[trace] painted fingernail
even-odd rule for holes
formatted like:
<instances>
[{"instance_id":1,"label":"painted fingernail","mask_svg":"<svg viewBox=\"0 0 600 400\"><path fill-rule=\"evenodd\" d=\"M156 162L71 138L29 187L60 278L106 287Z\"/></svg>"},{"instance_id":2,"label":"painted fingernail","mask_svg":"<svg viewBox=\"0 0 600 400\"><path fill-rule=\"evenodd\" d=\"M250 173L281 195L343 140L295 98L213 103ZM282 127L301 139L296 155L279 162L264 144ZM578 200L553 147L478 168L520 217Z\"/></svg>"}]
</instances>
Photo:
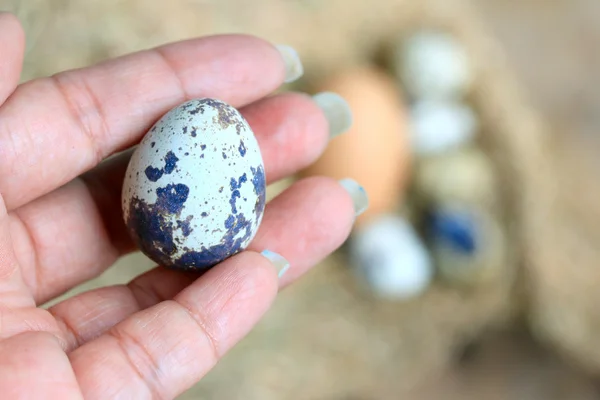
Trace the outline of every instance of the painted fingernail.
<instances>
[{"instance_id":1,"label":"painted fingernail","mask_svg":"<svg viewBox=\"0 0 600 400\"><path fill-rule=\"evenodd\" d=\"M286 71L285 72L285 78L284 82L289 83L293 82L303 76L304 72L303 66L299 56L295 49L290 46L284 45L277 45L276 47L284 59Z\"/></svg>"},{"instance_id":2,"label":"painted fingernail","mask_svg":"<svg viewBox=\"0 0 600 400\"><path fill-rule=\"evenodd\" d=\"M358 183L351 179L347 178L339 181L340 185L349 193L353 201L355 213L355 217L360 215L368 209L369 201L368 196L364 188Z\"/></svg>"},{"instance_id":3,"label":"painted fingernail","mask_svg":"<svg viewBox=\"0 0 600 400\"><path fill-rule=\"evenodd\" d=\"M290 263L282 256L277 253L273 252L269 250L265 250L260 253L270 261L277 271L278 273L278 277L280 278L287 272L290 267Z\"/></svg>"},{"instance_id":4,"label":"painted fingernail","mask_svg":"<svg viewBox=\"0 0 600 400\"><path fill-rule=\"evenodd\" d=\"M329 124L329 135L331 139L349 130L353 122L353 118L351 108L345 99L336 93L328 92L322 92L313 96L314 100L323 111Z\"/></svg>"}]
</instances>

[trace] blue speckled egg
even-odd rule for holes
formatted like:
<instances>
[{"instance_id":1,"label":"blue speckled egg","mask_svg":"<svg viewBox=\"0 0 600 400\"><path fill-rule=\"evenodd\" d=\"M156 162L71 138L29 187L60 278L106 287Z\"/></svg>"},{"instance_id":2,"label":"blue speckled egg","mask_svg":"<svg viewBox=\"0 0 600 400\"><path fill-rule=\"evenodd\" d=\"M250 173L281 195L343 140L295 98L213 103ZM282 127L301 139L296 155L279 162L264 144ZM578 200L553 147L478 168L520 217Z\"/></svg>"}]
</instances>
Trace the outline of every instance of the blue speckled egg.
<instances>
[{"instance_id":1,"label":"blue speckled egg","mask_svg":"<svg viewBox=\"0 0 600 400\"><path fill-rule=\"evenodd\" d=\"M458 286L467 287L477 287L496 282L503 276L504 268L509 262L504 232L498 220L490 213L472 206L453 204L447 204L431 211L428 223L428 237L431 250L439 276L447 283Z\"/></svg>"},{"instance_id":2,"label":"blue speckled egg","mask_svg":"<svg viewBox=\"0 0 600 400\"><path fill-rule=\"evenodd\" d=\"M263 161L258 144L248 124L235 108L219 100L205 98L186 102L168 112L150 129L132 155L125 177L122 195L122 208L125 222L130 234L142 252L156 262L169 268L184 270L204 270L245 249L254 237L262 219L265 206L266 186Z\"/></svg>"}]
</instances>

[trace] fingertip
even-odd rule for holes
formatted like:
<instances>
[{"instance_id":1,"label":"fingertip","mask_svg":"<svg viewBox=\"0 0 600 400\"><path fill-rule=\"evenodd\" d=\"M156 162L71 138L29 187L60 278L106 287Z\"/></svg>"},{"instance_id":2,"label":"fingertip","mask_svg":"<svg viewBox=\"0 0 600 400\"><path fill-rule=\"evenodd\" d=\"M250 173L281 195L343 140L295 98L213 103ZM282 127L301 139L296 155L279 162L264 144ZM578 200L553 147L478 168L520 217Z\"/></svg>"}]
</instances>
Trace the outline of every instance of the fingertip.
<instances>
[{"instance_id":1,"label":"fingertip","mask_svg":"<svg viewBox=\"0 0 600 400\"><path fill-rule=\"evenodd\" d=\"M19 82L24 54L25 48L25 33L21 23L14 14L6 12L0 12L0 103L1 105L14 90Z\"/></svg>"},{"instance_id":2,"label":"fingertip","mask_svg":"<svg viewBox=\"0 0 600 400\"><path fill-rule=\"evenodd\" d=\"M297 181L287 190L282 193L276 200L292 204L303 203L306 209L312 204L312 208L321 212L320 220L324 224L331 223L337 228L341 227L343 232L349 233L352 228L355 212L354 201L346 189L342 186L338 180L327 176L316 175L303 178Z\"/></svg>"},{"instance_id":3,"label":"fingertip","mask_svg":"<svg viewBox=\"0 0 600 400\"><path fill-rule=\"evenodd\" d=\"M2 59L10 61L11 57L17 58L13 61L19 63L18 71L20 74L20 63L25 50L26 35L22 24L18 17L12 13L0 11L0 34L2 38L0 41L0 48L2 48ZM10 53L5 53L6 51L10 51ZM0 60L1 63L4 60Z\"/></svg>"},{"instance_id":4,"label":"fingertip","mask_svg":"<svg viewBox=\"0 0 600 400\"><path fill-rule=\"evenodd\" d=\"M272 93L283 84L286 78L286 64L277 46L264 39L257 36L246 34L222 34L203 39L207 47L206 54L211 54L216 61L211 68L227 70L229 74L230 83L246 88L254 87L252 96L241 93L242 98L238 101L233 92L228 96L233 104L243 104L248 102L248 98L256 98L255 93Z\"/></svg>"},{"instance_id":5,"label":"fingertip","mask_svg":"<svg viewBox=\"0 0 600 400\"><path fill-rule=\"evenodd\" d=\"M179 294L176 298L192 296L196 297L200 292L204 296L208 292L221 293L219 297L224 299L243 298L255 307L265 311L278 292L278 271L268 259L257 251L244 251L225 260L208 271L199 279Z\"/></svg>"},{"instance_id":6,"label":"fingertip","mask_svg":"<svg viewBox=\"0 0 600 400\"><path fill-rule=\"evenodd\" d=\"M237 283L237 287L242 291L246 290L250 293L256 293L264 300L264 304L270 304L277 294L279 285L278 282L278 270L269 259L262 254L256 251L244 251L225 261L221 268L229 268L231 271L231 276Z\"/></svg>"},{"instance_id":7,"label":"fingertip","mask_svg":"<svg viewBox=\"0 0 600 400\"><path fill-rule=\"evenodd\" d=\"M25 34L23 27L18 17L14 13L4 11L0 11L0 22L3 28L5 27L14 31L14 34L18 35L21 40L24 40Z\"/></svg>"},{"instance_id":8,"label":"fingertip","mask_svg":"<svg viewBox=\"0 0 600 400\"><path fill-rule=\"evenodd\" d=\"M282 255L292 263L292 267L281 279L280 286L286 286L328 256L345 242L352 230L355 212L353 199L339 182L329 177L315 176L299 180L271 201L268 205L260 228L251 246L253 250L267 248Z\"/></svg>"},{"instance_id":9,"label":"fingertip","mask_svg":"<svg viewBox=\"0 0 600 400\"><path fill-rule=\"evenodd\" d=\"M353 227L356 215L355 202L352 195L348 191L339 181L330 177L322 176L313 176L302 179L298 183L300 187L306 185L307 188L312 188L315 197L314 202L323 202L328 204L328 213L323 213L322 220L324 224L330 224L338 229L337 234L331 236L334 240L332 244L336 248L345 242L349 235Z\"/></svg>"}]
</instances>

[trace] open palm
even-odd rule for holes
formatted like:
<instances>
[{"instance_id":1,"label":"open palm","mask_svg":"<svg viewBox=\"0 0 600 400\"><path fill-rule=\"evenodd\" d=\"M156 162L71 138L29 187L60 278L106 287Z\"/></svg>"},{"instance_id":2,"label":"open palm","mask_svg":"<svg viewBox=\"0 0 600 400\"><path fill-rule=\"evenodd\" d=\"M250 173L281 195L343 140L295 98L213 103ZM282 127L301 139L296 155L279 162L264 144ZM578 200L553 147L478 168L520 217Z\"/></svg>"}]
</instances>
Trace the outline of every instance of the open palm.
<instances>
[{"instance_id":1,"label":"open palm","mask_svg":"<svg viewBox=\"0 0 600 400\"><path fill-rule=\"evenodd\" d=\"M136 250L127 235L120 215L120 189L130 149L163 113L185 100L200 97L217 97L241 109L255 132L263 155L268 182L278 180L308 165L320 155L328 141L328 123L322 111L310 97L294 93L266 97L284 81L285 67L280 53L269 43L247 36L218 36L181 42L119 58L88 68L72 71L18 85L23 55L23 31L13 15L0 15L0 397L10 399L137 398L174 398L199 380L266 312L278 291L338 247L348 235L354 218L352 197L335 181L324 178L303 179L268 204L260 230L249 250L232 257L201 276L171 271L159 266L124 285L106 287L75 296L46 310L38 306L101 273L124 254ZM259 252L267 248L285 256L293 267L279 280L276 268Z\"/></svg>"}]
</instances>

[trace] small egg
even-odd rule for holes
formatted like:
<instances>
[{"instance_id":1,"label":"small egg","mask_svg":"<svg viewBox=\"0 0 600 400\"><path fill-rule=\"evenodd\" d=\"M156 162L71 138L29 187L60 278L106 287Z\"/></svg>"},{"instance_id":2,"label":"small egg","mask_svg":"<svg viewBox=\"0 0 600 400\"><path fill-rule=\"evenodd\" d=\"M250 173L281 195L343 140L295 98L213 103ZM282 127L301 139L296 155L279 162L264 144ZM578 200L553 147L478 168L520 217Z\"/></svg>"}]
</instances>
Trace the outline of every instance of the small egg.
<instances>
[{"instance_id":1,"label":"small egg","mask_svg":"<svg viewBox=\"0 0 600 400\"><path fill-rule=\"evenodd\" d=\"M507 260L504 236L498 222L488 214L470 207L463 207L456 205L437 208L430 215L428 227L428 238L438 274L446 282L457 286L468 287L478 287L494 281L500 275Z\"/></svg>"},{"instance_id":2,"label":"small egg","mask_svg":"<svg viewBox=\"0 0 600 400\"><path fill-rule=\"evenodd\" d=\"M460 42L450 34L439 31L431 31L423 30L410 36L397 47L394 59L396 74L409 94L415 99L454 99L462 97L470 88L473 78L473 73L466 50Z\"/></svg>"},{"instance_id":3,"label":"small egg","mask_svg":"<svg viewBox=\"0 0 600 400\"><path fill-rule=\"evenodd\" d=\"M410 155L408 139L408 126L405 108L392 77L377 68L366 66L340 71L319 85L319 90L336 92L346 99L352 111L354 123L349 131L333 139L322 156L312 165L302 172L302 176L321 175L338 179L351 178L359 182L365 189L369 196L369 208L357 219L357 226L381 214L395 209L401 201L409 176Z\"/></svg>"},{"instance_id":4,"label":"small egg","mask_svg":"<svg viewBox=\"0 0 600 400\"><path fill-rule=\"evenodd\" d=\"M425 245L412 226L406 219L394 214L385 214L365 224L353 234L349 243L349 253L359 278L366 284L372 293L379 297L388 299L403 300L413 298L421 294L429 287L434 274L434 270L430 256Z\"/></svg>"},{"instance_id":5,"label":"small egg","mask_svg":"<svg viewBox=\"0 0 600 400\"><path fill-rule=\"evenodd\" d=\"M414 104L410 111L411 139L412 151L418 155L426 155L437 154L464 146L472 141L479 126L477 115L470 107L462 103L442 101L419 101Z\"/></svg>"},{"instance_id":6,"label":"small egg","mask_svg":"<svg viewBox=\"0 0 600 400\"><path fill-rule=\"evenodd\" d=\"M122 208L125 222L130 234L142 252L152 260L168 268L199 271L204 270L245 249L253 238L261 222L265 206L266 188L264 165L258 144L248 124L235 108L219 100L206 98L188 101L169 111L150 129L134 152L127 168L122 195Z\"/></svg>"},{"instance_id":7,"label":"small egg","mask_svg":"<svg viewBox=\"0 0 600 400\"><path fill-rule=\"evenodd\" d=\"M493 206L497 201L499 192L498 181L492 162L484 151L474 146L469 146L458 150L420 159L416 165L412 183L414 192L427 203L438 203L457 202L467 204L481 205L488 208Z\"/></svg>"}]
</instances>

